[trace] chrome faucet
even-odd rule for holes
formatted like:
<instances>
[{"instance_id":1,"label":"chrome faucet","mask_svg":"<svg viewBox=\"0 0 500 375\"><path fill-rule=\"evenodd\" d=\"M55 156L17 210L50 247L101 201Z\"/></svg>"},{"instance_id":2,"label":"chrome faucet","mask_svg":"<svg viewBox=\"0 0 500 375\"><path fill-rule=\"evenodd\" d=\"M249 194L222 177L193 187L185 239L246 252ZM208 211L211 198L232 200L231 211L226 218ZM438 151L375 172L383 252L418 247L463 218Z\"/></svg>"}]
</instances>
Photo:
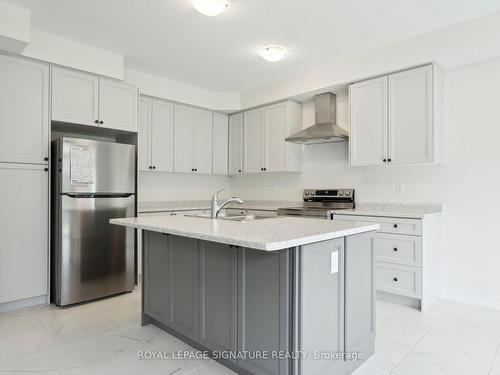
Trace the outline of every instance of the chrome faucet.
<instances>
[{"instance_id":1,"label":"chrome faucet","mask_svg":"<svg viewBox=\"0 0 500 375\"><path fill-rule=\"evenodd\" d=\"M241 204L243 203L243 200L239 198L235 197L233 197L227 200L220 205L218 205L218 194L226 189L223 188L215 192L212 199L211 213L211 217L213 218L217 218L220 211L228 204L234 202Z\"/></svg>"}]
</instances>

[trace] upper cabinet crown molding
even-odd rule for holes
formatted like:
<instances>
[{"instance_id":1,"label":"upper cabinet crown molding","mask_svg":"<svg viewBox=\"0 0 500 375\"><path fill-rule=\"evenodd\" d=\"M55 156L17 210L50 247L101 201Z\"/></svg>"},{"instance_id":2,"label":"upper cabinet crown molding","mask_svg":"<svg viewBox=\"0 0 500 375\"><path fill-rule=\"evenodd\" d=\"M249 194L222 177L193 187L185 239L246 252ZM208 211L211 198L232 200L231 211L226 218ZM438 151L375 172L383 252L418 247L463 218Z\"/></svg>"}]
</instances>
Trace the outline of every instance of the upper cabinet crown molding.
<instances>
[{"instance_id":1,"label":"upper cabinet crown molding","mask_svg":"<svg viewBox=\"0 0 500 375\"><path fill-rule=\"evenodd\" d=\"M439 68L433 64L416 68L349 85L350 116L350 167L405 165L418 165L433 164L442 162L442 121L441 116L442 80Z\"/></svg>"},{"instance_id":2,"label":"upper cabinet crown molding","mask_svg":"<svg viewBox=\"0 0 500 375\"><path fill-rule=\"evenodd\" d=\"M111 129L136 132L138 119L138 88L115 80L101 78L93 75L52 66L52 120L62 122L92 126L99 126Z\"/></svg>"},{"instance_id":3,"label":"upper cabinet crown molding","mask_svg":"<svg viewBox=\"0 0 500 375\"><path fill-rule=\"evenodd\" d=\"M43 164L48 164L49 152L49 65L0 54L0 162Z\"/></svg>"}]
</instances>

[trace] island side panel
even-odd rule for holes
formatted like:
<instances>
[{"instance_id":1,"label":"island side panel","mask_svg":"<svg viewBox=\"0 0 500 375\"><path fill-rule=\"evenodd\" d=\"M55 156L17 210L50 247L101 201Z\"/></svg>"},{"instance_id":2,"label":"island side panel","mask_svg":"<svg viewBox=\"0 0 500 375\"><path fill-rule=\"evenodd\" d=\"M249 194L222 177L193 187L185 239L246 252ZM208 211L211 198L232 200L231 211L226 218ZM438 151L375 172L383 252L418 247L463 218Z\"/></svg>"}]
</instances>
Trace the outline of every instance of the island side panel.
<instances>
[{"instance_id":1,"label":"island side panel","mask_svg":"<svg viewBox=\"0 0 500 375\"><path fill-rule=\"evenodd\" d=\"M200 287L199 296L199 343L211 350L218 351L236 350L237 344L237 326L236 322L237 316L237 249L231 245L204 241L200 241L199 270Z\"/></svg>"},{"instance_id":2,"label":"island side panel","mask_svg":"<svg viewBox=\"0 0 500 375\"><path fill-rule=\"evenodd\" d=\"M296 254L298 267L296 271L298 279L296 297L298 301L297 307L298 311L297 339L299 347L297 349L311 354L315 352L332 353L343 353L344 346L344 238L332 240L302 246ZM299 375L327 374L343 374L342 370L345 365L342 360L337 360L312 358L299 361Z\"/></svg>"},{"instance_id":3,"label":"island side panel","mask_svg":"<svg viewBox=\"0 0 500 375\"><path fill-rule=\"evenodd\" d=\"M346 237L345 240L345 348L346 352L364 352L367 358L373 353L374 349L375 329L376 325L375 314L375 279L374 232L360 234Z\"/></svg>"},{"instance_id":4,"label":"island side panel","mask_svg":"<svg viewBox=\"0 0 500 375\"><path fill-rule=\"evenodd\" d=\"M291 283L290 250L271 252L243 248L238 250L238 351L264 351L268 353L275 351L288 351L290 347L291 328L290 323L291 304L290 291ZM254 375L282 375L289 374L291 368L289 360L248 358L237 361L238 365Z\"/></svg>"}]
</instances>

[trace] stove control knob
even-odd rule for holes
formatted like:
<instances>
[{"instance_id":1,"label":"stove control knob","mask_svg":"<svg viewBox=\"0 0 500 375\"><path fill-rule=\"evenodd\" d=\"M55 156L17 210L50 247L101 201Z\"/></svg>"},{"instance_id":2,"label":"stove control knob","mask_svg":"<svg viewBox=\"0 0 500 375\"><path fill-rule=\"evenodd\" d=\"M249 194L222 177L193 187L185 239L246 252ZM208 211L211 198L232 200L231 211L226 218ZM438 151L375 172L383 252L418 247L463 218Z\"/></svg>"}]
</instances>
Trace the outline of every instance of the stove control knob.
<instances>
[{"instance_id":1,"label":"stove control knob","mask_svg":"<svg viewBox=\"0 0 500 375\"><path fill-rule=\"evenodd\" d=\"M350 196L350 192L345 192L346 197L347 196Z\"/></svg>"},{"instance_id":2,"label":"stove control knob","mask_svg":"<svg viewBox=\"0 0 500 375\"><path fill-rule=\"evenodd\" d=\"M311 194L309 192L305 192L305 195L308 196Z\"/></svg>"},{"instance_id":3,"label":"stove control knob","mask_svg":"<svg viewBox=\"0 0 500 375\"><path fill-rule=\"evenodd\" d=\"M339 191L339 196L343 196L344 194L344 193L342 190L340 193Z\"/></svg>"}]
</instances>

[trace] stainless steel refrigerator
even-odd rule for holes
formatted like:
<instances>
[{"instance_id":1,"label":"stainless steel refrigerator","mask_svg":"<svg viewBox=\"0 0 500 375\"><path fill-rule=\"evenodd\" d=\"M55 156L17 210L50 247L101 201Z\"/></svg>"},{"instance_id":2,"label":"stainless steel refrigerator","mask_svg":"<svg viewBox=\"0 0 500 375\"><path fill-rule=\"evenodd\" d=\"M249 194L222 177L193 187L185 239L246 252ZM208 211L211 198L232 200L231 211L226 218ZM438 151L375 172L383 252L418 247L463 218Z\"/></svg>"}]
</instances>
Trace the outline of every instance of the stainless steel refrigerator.
<instances>
[{"instance_id":1,"label":"stainless steel refrigerator","mask_svg":"<svg viewBox=\"0 0 500 375\"><path fill-rule=\"evenodd\" d=\"M64 137L52 142L52 191L51 286L52 301L61 306L77 303L132 290L135 282L134 260L135 256L134 233L133 229L109 224L111 218L135 216L135 146L131 145Z\"/></svg>"}]
</instances>

